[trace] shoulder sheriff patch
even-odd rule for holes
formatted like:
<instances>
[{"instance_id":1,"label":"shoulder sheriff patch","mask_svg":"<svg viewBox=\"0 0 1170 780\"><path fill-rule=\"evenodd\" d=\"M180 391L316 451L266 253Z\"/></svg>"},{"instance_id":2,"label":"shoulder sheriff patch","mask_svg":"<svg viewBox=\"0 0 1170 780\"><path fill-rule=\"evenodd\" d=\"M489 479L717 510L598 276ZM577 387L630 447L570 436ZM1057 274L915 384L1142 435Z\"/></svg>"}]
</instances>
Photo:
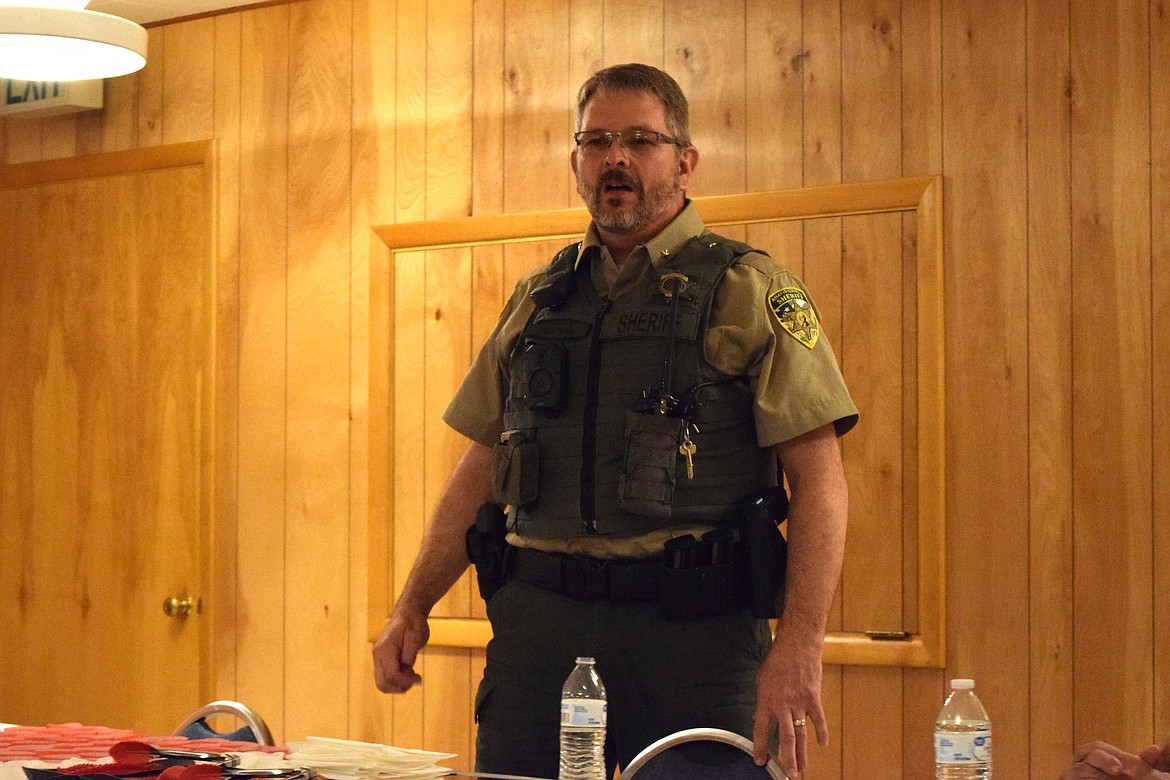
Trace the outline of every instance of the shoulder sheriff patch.
<instances>
[{"instance_id":1,"label":"shoulder sheriff patch","mask_svg":"<svg viewBox=\"0 0 1170 780\"><path fill-rule=\"evenodd\" d=\"M803 290L795 287L785 287L771 294L768 300L771 309L781 326L798 341L811 350L819 339L820 326L812 306Z\"/></svg>"}]
</instances>

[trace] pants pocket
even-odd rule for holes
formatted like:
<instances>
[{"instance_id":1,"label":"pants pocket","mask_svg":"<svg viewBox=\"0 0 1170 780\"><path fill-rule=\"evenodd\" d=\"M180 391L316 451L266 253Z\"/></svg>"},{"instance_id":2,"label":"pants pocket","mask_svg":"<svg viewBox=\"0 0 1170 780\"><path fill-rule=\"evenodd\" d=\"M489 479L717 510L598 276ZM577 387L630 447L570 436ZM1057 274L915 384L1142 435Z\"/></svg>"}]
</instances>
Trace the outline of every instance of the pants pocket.
<instances>
[{"instance_id":1,"label":"pants pocket","mask_svg":"<svg viewBox=\"0 0 1170 780\"><path fill-rule=\"evenodd\" d=\"M479 724L483 708L487 706L494 688L494 684L483 678L479 684L474 704L474 722Z\"/></svg>"}]
</instances>

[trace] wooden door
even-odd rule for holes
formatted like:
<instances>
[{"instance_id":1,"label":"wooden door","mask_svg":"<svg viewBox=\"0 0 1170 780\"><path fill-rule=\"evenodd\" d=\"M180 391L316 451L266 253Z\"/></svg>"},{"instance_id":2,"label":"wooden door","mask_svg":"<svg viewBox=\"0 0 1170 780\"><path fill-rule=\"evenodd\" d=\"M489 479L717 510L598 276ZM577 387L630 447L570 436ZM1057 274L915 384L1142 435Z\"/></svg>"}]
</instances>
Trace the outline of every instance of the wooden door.
<instances>
[{"instance_id":1,"label":"wooden door","mask_svg":"<svg viewBox=\"0 0 1170 780\"><path fill-rule=\"evenodd\" d=\"M209 176L197 147L180 156L129 153L82 160L0 168L0 712L5 720L33 724L74 721L168 733L210 690L203 653L206 613L169 617L163 611L165 598L188 596L197 604L203 595L211 504L212 268Z\"/></svg>"}]
</instances>

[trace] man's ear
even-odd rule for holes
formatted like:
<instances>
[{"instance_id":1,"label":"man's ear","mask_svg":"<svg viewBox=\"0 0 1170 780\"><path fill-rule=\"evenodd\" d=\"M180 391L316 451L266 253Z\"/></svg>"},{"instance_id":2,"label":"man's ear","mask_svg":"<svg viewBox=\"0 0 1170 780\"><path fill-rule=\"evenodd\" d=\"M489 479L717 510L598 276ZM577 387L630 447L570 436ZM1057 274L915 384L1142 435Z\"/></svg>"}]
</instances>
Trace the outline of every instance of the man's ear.
<instances>
[{"instance_id":1,"label":"man's ear","mask_svg":"<svg viewBox=\"0 0 1170 780\"><path fill-rule=\"evenodd\" d=\"M577 157L578 151L576 147L571 150L570 161L572 170L575 176L578 176L578 161Z\"/></svg>"},{"instance_id":2,"label":"man's ear","mask_svg":"<svg viewBox=\"0 0 1170 780\"><path fill-rule=\"evenodd\" d=\"M689 182L698 164L699 158L699 152L697 148L693 146L687 146L680 151L679 158L679 175L681 188L684 192L688 189Z\"/></svg>"}]
</instances>

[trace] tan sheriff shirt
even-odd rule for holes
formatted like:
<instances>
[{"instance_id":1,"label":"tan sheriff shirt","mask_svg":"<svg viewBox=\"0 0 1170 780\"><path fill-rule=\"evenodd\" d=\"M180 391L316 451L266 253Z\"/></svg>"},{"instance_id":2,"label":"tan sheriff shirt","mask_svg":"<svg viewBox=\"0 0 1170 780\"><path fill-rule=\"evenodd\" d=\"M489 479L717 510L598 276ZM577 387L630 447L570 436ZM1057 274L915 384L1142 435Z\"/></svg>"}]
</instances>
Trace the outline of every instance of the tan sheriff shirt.
<instances>
[{"instance_id":1,"label":"tan sheriff shirt","mask_svg":"<svg viewBox=\"0 0 1170 780\"><path fill-rule=\"evenodd\" d=\"M755 420L759 445L766 448L833 422L840 436L857 423L858 411L849 395L828 340L820 328L819 315L801 281L766 255L751 253L732 266L715 292L703 349L707 360L724 373L749 377L755 393ZM534 308L528 293L544 278L544 268L521 277L496 326L443 416L445 421L464 436L490 447L497 443L503 430L502 418L508 385L509 355ZM656 238L635 249L622 265L617 265L591 225L582 242L577 264L588 261L592 283L601 298L618 298L647 274L658 275L658 269L690 240L707 232L695 207L691 202ZM679 526L649 534L592 536L563 540L522 538L509 533L510 544L605 558L642 558L659 554L666 539L688 533L701 533L709 527Z\"/></svg>"}]
</instances>

